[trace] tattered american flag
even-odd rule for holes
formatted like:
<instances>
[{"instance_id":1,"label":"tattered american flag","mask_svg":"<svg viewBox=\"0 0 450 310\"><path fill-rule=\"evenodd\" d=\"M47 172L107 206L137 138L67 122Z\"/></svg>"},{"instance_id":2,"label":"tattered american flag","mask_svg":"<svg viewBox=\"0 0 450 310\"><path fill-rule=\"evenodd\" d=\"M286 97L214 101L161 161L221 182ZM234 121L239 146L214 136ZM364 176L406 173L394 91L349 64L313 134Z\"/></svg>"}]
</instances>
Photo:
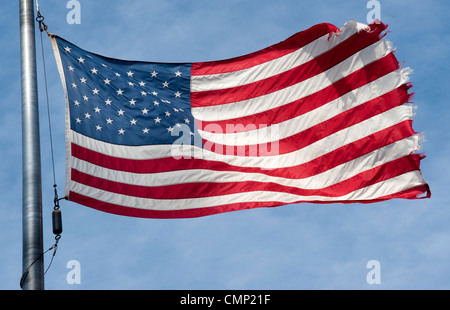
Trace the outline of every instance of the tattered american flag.
<instances>
[{"instance_id":1,"label":"tattered american flag","mask_svg":"<svg viewBox=\"0 0 450 310\"><path fill-rule=\"evenodd\" d=\"M385 25L378 21L370 25L349 21L341 29L326 23L316 25L268 48L243 56L226 60L196 63L165 63L117 60L88 52L57 36L52 36L52 44L66 96L66 133L67 165L65 194L71 201L106 212L130 216L154 218L186 218L259 207L271 207L301 202L322 203L374 202L395 198L417 199L430 196L430 191L420 172L419 135L412 128L413 111L410 102L408 68L400 68L391 43L384 38Z\"/></svg>"}]
</instances>

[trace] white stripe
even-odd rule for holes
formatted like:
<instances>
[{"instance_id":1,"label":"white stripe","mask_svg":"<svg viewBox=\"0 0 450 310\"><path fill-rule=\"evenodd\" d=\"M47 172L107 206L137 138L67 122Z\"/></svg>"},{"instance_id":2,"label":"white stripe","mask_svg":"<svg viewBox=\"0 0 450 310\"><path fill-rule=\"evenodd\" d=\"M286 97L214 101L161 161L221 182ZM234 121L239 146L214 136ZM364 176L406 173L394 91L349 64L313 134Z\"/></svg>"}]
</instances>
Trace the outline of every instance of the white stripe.
<instances>
[{"instance_id":1,"label":"white stripe","mask_svg":"<svg viewBox=\"0 0 450 310\"><path fill-rule=\"evenodd\" d=\"M113 193L90 187L73 181L70 189L74 192L98 200L109 203L126 207L148 210L177 210L203 208L237 203L262 202L269 202L292 203L299 201L329 201L370 200L397 193L410 188L425 184L420 171L415 170L401 175L355 191L346 195L338 197L310 196L302 196L288 193L265 191L259 191L239 193L220 196L180 199L152 199L142 198Z\"/></svg>"},{"instance_id":2,"label":"white stripe","mask_svg":"<svg viewBox=\"0 0 450 310\"><path fill-rule=\"evenodd\" d=\"M277 177L271 176L261 173L253 173L229 171L215 171L203 169L199 169L153 173L149 174L143 173L135 173L119 171L101 167L83 160L74 158L73 164L73 168L83 173L107 180L119 183L141 186L154 187L181 184L203 182L219 183L230 182L234 182L238 183L244 181L267 182L277 183L281 185L305 189L321 189L338 183L348 179L360 173L371 169L405 156L418 149L418 143L419 139L417 135L414 135L386 146L348 162L342 164L319 174L301 179L291 179L283 177Z\"/></svg>"},{"instance_id":3,"label":"white stripe","mask_svg":"<svg viewBox=\"0 0 450 310\"><path fill-rule=\"evenodd\" d=\"M328 86L373 62L385 56L393 51L391 43L385 40L380 40L348 58L337 65L304 81L274 92L264 95L246 100L216 106L198 107L192 108L192 114L196 119L206 121L212 121L232 119L251 115L269 110L289 103L312 94Z\"/></svg>"},{"instance_id":4,"label":"white stripe","mask_svg":"<svg viewBox=\"0 0 450 310\"><path fill-rule=\"evenodd\" d=\"M338 35L333 34L330 39L330 35L326 34L301 48L291 53L270 61L242 70L225 73L207 75L191 76L191 92L208 91L234 87L268 78L287 71L293 68L301 65L311 60L328 51L337 45L341 43L367 26L353 21L345 23Z\"/></svg>"},{"instance_id":5,"label":"white stripe","mask_svg":"<svg viewBox=\"0 0 450 310\"><path fill-rule=\"evenodd\" d=\"M232 145L236 146L253 144L266 143L285 138L296 134L332 118L337 115L387 93L406 83L409 79L407 75L408 68L394 71L374 81L352 91L318 108L306 113L275 125L274 129L280 134L276 136L269 135L271 126L263 127L252 124L254 126L247 126L246 131L242 132L222 132L222 127L214 124L207 125L204 129L216 131L212 132L199 130L200 135L205 139L212 142L227 145ZM233 130L233 126L228 127Z\"/></svg>"},{"instance_id":6,"label":"white stripe","mask_svg":"<svg viewBox=\"0 0 450 310\"><path fill-rule=\"evenodd\" d=\"M214 153L200 148L188 145L181 147L177 145L164 145L138 146L134 147L115 145L92 139L73 132L74 142L83 147L108 155L121 158L136 159L150 159L176 156L180 157L222 161L231 165L243 167L260 167L263 169L273 169L294 166L305 163L335 150L345 145L356 141L376 132L392 126L405 120L412 119L412 108L408 106L400 106L390 110L328 136L299 150L292 152L275 156L252 157L250 156L238 156Z\"/></svg>"}]
</instances>

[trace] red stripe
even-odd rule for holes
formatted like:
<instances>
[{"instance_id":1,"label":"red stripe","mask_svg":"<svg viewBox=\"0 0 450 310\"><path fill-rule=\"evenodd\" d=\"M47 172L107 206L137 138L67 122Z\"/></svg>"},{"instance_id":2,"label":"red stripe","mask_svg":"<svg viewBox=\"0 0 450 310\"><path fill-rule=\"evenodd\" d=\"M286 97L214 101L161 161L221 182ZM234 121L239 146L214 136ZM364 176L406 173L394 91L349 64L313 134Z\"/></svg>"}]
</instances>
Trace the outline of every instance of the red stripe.
<instances>
[{"instance_id":1,"label":"red stripe","mask_svg":"<svg viewBox=\"0 0 450 310\"><path fill-rule=\"evenodd\" d=\"M337 197L345 195L357 190L379 182L384 181L402 174L419 169L419 155L411 155L390 162L363 172L342 182L327 187L322 189L305 189L281 185L276 183L268 182L245 181L239 182L206 182L186 183L152 187L120 183L100 178L72 169L71 179L82 184L109 192L129 196L152 199L181 199L196 198L226 195L247 192L262 191L281 192L305 196L314 196Z\"/></svg>"},{"instance_id":2,"label":"red stripe","mask_svg":"<svg viewBox=\"0 0 450 310\"><path fill-rule=\"evenodd\" d=\"M110 213L120 215L136 217L149 218L169 219L178 218L189 218L205 216L222 213L241 210L263 207L275 207L285 204L278 202L253 202L237 203L212 207L191 209L175 210L162 211L158 210L148 210L140 209L107 203L102 201L79 194L75 192L69 192L69 200L91 208Z\"/></svg>"},{"instance_id":3,"label":"red stripe","mask_svg":"<svg viewBox=\"0 0 450 310\"><path fill-rule=\"evenodd\" d=\"M425 184L396 193L382 197L370 200L338 201L329 202L325 201L298 201L290 203L284 203L275 201L259 202L252 202L236 203L205 208L174 210L163 211L157 210L146 210L112 204L108 203L73 192L69 192L69 200L97 210L114 214L128 216L146 218L171 219L176 218L191 218L211 215L234 211L266 207L277 207L290 204L299 203L315 203L319 204L340 203L373 203L397 198L408 199L416 199L429 198L431 194L428 184ZM426 197L420 197L418 196L426 193Z\"/></svg>"},{"instance_id":4,"label":"red stripe","mask_svg":"<svg viewBox=\"0 0 450 310\"><path fill-rule=\"evenodd\" d=\"M379 41L381 28L376 28L377 31L370 32L362 31L357 33L338 45L308 62L287 71L265 79L251 83L235 87L210 91L195 92L191 92L191 103L192 107L218 105L245 100L275 92L306 80L327 70L340 63L349 57L376 42Z\"/></svg>"},{"instance_id":5,"label":"red stripe","mask_svg":"<svg viewBox=\"0 0 450 310\"><path fill-rule=\"evenodd\" d=\"M281 57L294 51L308 44L324 35L333 33L340 30L335 26L327 23L323 23L314 26L308 29L298 33L279 43L253 53L229 59L217 61L192 63L191 75L205 75L223 73L241 70Z\"/></svg>"},{"instance_id":6,"label":"red stripe","mask_svg":"<svg viewBox=\"0 0 450 310\"><path fill-rule=\"evenodd\" d=\"M384 196L379 198L378 201L381 201L393 199L397 198L397 199L401 198L402 199L418 199L429 198L431 197L431 193L430 188L428 184L424 184L424 185L419 186L409 189L393 194Z\"/></svg>"},{"instance_id":7,"label":"red stripe","mask_svg":"<svg viewBox=\"0 0 450 310\"><path fill-rule=\"evenodd\" d=\"M197 127L207 132L209 127L215 130L222 129L222 132L226 132L226 126L230 124L242 124L243 131L245 131L246 126L254 124L275 124L293 118L311 111L346 94L351 91L367 84L398 69L399 65L397 60L393 53L390 54L343 78L331 85L317 92L288 104L277 107L271 110L244 117L219 121L197 121ZM406 92L411 86L407 85L399 87Z\"/></svg>"},{"instance_id":8,"label":"red stripe","mask_svg":"<svg viewBox=\"0 0 450 310\"><path fill-rule=\"evenodd\" d=\"M401 89L397 89L379 97L344 112L336 116L298 133L280 140L276 151L271 148L277 147L272 143L267 143L237 146L217 144L203 139L204 149L221 154L237 154L241 156L273 156L275 152L277 156L298 150L322 139L336 132L352 126L393 108L402 105L410 96Z\"/></svg>"},{"instance_id":9,"label":"red stripe","mask_svg":"<svg viewBox=\"0 0 450 310\"><path fill-rule=\"evenodd\" d=\"M262 169L255 167L241 167L233 166L217 161L211 161L200 159L177 159L170 157L158 159L138 160L119 158L106 155L90 150L72 143L72 156L105 168L135 173L153 173L195 169L205 169L219 171L232 171L254 173L260 173L268 175L297 179L308 177L325 171L344 163L369 153L382 147L410 136L414 133L412 126L412 121L406 120L396 125L380 131L317 158L307 163L291 167L274 169Z\"/></svg>"}]
</instances>

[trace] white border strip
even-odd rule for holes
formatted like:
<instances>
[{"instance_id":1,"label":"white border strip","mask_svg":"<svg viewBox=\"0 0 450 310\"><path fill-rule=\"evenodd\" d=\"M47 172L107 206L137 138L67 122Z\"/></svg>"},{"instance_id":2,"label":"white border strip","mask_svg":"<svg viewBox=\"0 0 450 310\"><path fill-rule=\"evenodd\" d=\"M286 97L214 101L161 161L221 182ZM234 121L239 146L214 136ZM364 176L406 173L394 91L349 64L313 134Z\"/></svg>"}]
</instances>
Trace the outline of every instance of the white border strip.
<instances>
[{"instance_id":1,"label":"white border strip","mask_svg":"<svg viewBox=\"0 0 450 310\"><path fill-rule=\"evenodd\" d=\"M66 197L69 195L69 190L71 179L70 180L72 161L71 148L72 136L72 132L70 128L70 116L69 101L65 78L64 71L60 54L57 42L55 36L51 34L50 38L56 62L64 90L65 96L65 124L66 146L66 167L65 188L64 193Z\"/></svg>"}]
</instances>

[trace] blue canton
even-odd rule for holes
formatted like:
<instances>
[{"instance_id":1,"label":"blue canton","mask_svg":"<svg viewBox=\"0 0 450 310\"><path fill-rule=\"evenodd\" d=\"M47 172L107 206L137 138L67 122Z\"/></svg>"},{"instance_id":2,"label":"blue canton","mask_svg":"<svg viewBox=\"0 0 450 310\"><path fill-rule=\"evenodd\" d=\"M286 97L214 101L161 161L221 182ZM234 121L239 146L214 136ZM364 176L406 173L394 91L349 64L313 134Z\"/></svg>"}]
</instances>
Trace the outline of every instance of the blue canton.
<instances>
[{"instance_id":1,"label":"blue canton","mask_svg":"<svg viewBox=\"0 0 450 310\"><path fill-rule=\"evenodd\" d=\"M143 145L172 144L182 140L184 145L199 140L194 119L191 112L190 99L190 64L140 62L119 60L100 56L86 51L60 38L56 37L64 73L69 103L71 129L79 133L92 138L114 144L138 146Z\"/></svg>"}]
</instances>

